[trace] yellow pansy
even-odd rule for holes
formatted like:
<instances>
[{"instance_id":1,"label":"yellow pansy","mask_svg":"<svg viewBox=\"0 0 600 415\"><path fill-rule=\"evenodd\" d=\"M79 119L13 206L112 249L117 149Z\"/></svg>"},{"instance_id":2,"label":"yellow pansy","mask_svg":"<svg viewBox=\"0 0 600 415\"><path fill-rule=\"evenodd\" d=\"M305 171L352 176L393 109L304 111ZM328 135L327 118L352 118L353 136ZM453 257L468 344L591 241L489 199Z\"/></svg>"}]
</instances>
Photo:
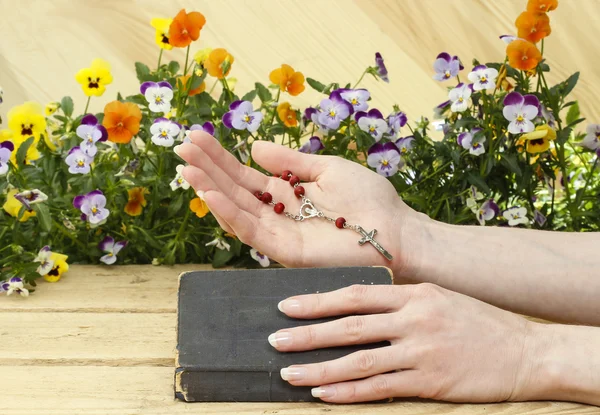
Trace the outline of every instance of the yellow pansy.
<instances>
[{"instance_id":1,"label":"yellow pansy","mask_svg":"<svg viewBox=\"0 0 600 415\"><path fill-rule=\"evenodd\" d=\"M45 115L48 117L54 114L58 109L60 105L58 102L52 102L48 104L47 104L45 108Z\"/></svg>"},{"instance_id":2,"label":"yellow pansy","mask_svg":"<svg viewBox=\"0 0 600 415\"><path fill-rule=\"evenodd\" d=\"M151 23L152 27L156 29L155 41L158 46L163 49L170 50L174 47L169 43L169 29L173 19L169 18L152 18Z\"/></svg>"},{"instance_id":3,"label":"yellow pansy","mask_svg":"<svg viewBox=\"0 0 600 415\"><path fill-rule=\"evenodd\" d=\"M8 122L8 128L12 131L15 144L25 141L28 138L33 136L37 142L46 129L46 120L43 114L41 105L35 102L30 101L18 106L12 108L7 114Z\"/></svg>"},{"instance_id":4,"label":"yellow pansy","mask_svg":"<svg viewBox=\"0 0 600 415\"><path fill-rule=\"evenodd\" d=\"M207 205L204 201L204 200L198 197L192 199L189 204L190 210L195 213L197 217L202 218L208 214L210 210L209 209Z\"/></svg>"},{"instance_id":5,"label":"yellow pansy","mask_svg":"<svg viewBox=\"0 0 600 415\"><path fill-rule=\"evenodd\" d=\"M13 189L8 192L6 201L3 206L3 208L9 215L17 218L22 207L26 210L23 215L19 221L24 222L28 220L32 216L36 215L35 211L25 209L24 205L18 200L14 196L20 192L16 189Z\"/></svg>"},{"instance_id":6,"label":"yellow pansy","mask_svg":"<svg viewBox=\"0 0 600 415\"><path fill-rule=\"evenodd\" d=\"M46 281L51 282L55 282L59 281L63 274L67 272L69 268L69 266L67 262L68 256L63 254L52 252L49 258L54 264L52 269L45 275L43 277Z\"/></svg>"},{"instance_id":7,"label":"yellow pansy","mask_svg":"<svg viewBox=\"0 0 600 415\"><path fill-rule=\"evenodd\" d=\"M82 69L76 74L75 79L81 84L83 91L86 96L102 96L106 89L106 85L112 83L113 79L110 70L110 64L102 59L94 59L90 67Z\"/></svg>"},{"instance_id":8,"label":"yellow pansy","mask_svg":"<svg viewBox=\"0 0 600 415\"><path fill-rule=\"evenodd\" d=\"M198 65L204 65L204 63L212 51L212 48L204 48L204 49L197 51L194 56L194 59Z\"/></svg>"},{"instance_id":9,"label":"yellow pansy","mask_svg":"<svg viewBox=\"0 0 600 415\"><path fill-rule=\"evenodd\" d=\"M535 154L543 152L548 150L550 146L550 141L556 140L556 131L550 127L546 124L545 124L539 126L532 132L524 134L520 138L526 142L526 151L530 153Z\"/></svg>"},{"instance_id":10,"label":"yellow pansy","mask_svg":"<svg viewBox=\"0 0 600 415\"><path fill-rule=\"evenodd\" d=\"M50 150L54 152L57 148L62 146L63 142L60 140L61 136L56 134L60 127L58 123L52 119L48 119L48 127L46 133L43 137L45 143Z\"/></svg>"}]
</instances>

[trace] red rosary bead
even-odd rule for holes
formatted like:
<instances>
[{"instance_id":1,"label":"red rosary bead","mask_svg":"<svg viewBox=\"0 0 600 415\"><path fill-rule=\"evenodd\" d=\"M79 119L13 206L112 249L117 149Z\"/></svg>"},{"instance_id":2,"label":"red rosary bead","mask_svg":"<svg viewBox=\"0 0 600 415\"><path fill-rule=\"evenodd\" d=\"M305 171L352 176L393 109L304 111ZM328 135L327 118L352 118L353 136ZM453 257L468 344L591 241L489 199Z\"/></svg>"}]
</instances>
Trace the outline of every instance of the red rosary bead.
<instances>
[{"instance_id":1,"label":"red rosary bead","mask_svg":"<svg viewBox=\"0 0 600 415\"><path fill-rule=\"evenodd\" d=\"M297 186L294 190L294 194L299 198L305 194L305 190L304 187L300 186Z\"/></svg>"},{"instance_id":2,"label":"red rosary bead","mask_svg":"<svg viewBox=\"0 0 600 415\"><path fill-rule=\"evenodd\" d=\"M262 200L262 192L258 191L256 191L255 190L254 195L258 200Z\"/></svg>"},{"instance_id":3,"label":"red rosary bead","mask_svg":"<svg viewBox=\"0 0 600 415\"><path fill-rule=\"evenodd\" d=\"M340 217L336 219L335 224L339 229L343 229L346 222L346 220L342 217Z\"/></svg>"},{"instance_id":4,"label":"red rosary bead","mask_svg":"<svg viewBox=\"0 0 600 415\"><path fill-rule=\"evenodd\" d=\"M299 183L300 181L300 180L297 176L293 175L289 180L290 184L292 187Z\"/></svg>"},{"instance_id":5,"label":"red rosary bead","mask_svg":"<svg viewBox=\"0 0 600 415\"><path fill-rule=\"evenodd\" d=\"M274 211L278 214L280 214L284 212L285 208L284 204L282 203L277 203L274 207Z\"/></svg>"},{"instance_id":6,"label":"red rosary bead","mask_svg":"<svg viewBox=\"0 0 600 415\"><path fill-rule=\"evenodd\" d=\"M292 175L292 172L288 170L284 170L281 176L281 178L284 180L288 181Z\"/></svg>"},{"instance_id":7,"label":"red rosary bead","mask_svg":"<svg viewBox=\"0 0 600 415\"><path fill-rule=\"evenodd\" d=\"M262 194L262 198L261 199L265 204L269 204L272 200L272 195L270 193L266 192Z\"/></svg>"}]
</instances>

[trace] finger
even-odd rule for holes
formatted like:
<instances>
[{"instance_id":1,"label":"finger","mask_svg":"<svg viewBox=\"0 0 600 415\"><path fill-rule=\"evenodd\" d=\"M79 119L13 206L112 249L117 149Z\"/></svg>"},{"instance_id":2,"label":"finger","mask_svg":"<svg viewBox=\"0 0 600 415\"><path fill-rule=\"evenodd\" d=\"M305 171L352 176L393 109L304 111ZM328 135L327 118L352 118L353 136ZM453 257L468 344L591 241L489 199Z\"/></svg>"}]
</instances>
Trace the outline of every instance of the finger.
<instances>
[{"instance_id":1,"label":"finger","mask_svg":"<svg viewBox=\"0 0 600 415\"><path fill-rule=\"evenodd\" d=\"M278 144L266 141L254 141L252 145L252 157L257 163L268 171L275 175L280 175L284 170L289 170L296 175L302 180L311 182L316 181L319 176L324 171L328 157L303 153Z\"/></svg>"},{"instance_id":2,"label":"finger","mask_svg":"<svg viewBox=\"0 0 600 415\"><path fill-rule=\"evenodd\" d=\"M369 350L362 350L332 361L306 365L294 365L281 370L281 378L296 386L311 386L326 385L350 380L361 379L372 376L401 369L413 367L415 362L398 352L398 346L390 346Z\"/></svg>"},{"instance_id":3,"label":"finger","mask_svg":"<svg viewBox=\"0 0 600 415\"><path fill-rule=\"evenodd\" d=\"M235 183L253 192L258 188L266 188L268 185L269 178L257 170L241 164L235 156L223 148L219 142L212 136L206 132L195 131L190 134L190 138L194 144L204 151L217 166L232 178ZM203 167L194 160L191 164L201 168Z\"/></svg>"},{"instance_id":4,"label":"finger","mask_svg":"<svg viewBox=\"0 0 600 415\"><path fill-rule=\"evenodd\" d=\"M278 308L287 315L294 318L309 319L323 317L356 314L362 314L385 313L400 310L410 297L411 286L367 285L358 284L330 292L297 296L288 298L279 303Z\"/></svg>"},{"instance_id":5,"label":"finger","mask_svg":"<svg viewBox=\"0 0 600 415\"><path fill-rule=\"evenodd\" d=\"M269 343L278 350L286 352L311 350L344 345L373 343L392 339L397 336L398 328L394 326L390 315L375 315L352 316L324 323L284 329L270 335L268 339Z\"/></svg>"},{"instance_id":6,"label":"finger","mask_svg":"<svg viewBox=\"0 0 600 415\"><path fill-rule=\"evenodd\" d=\"M418 370L407 370L394 373L377 375L361 380L322 386L312 389L311 392L313 396L327 402L336 403L345 403L364 402L382 400L395 397L416 397L420 395L424 388L424 382Z\"/></svg>"}]
</instances>

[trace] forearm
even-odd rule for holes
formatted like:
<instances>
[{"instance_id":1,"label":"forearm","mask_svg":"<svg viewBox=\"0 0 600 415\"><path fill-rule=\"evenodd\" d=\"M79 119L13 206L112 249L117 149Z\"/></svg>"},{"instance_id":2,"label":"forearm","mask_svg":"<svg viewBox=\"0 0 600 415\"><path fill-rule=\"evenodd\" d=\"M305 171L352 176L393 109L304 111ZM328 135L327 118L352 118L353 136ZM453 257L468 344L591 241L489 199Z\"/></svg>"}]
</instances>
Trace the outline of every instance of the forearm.
<instances>
[{"instance_id":1,"label":"forearm","mask_svg":"<svg viewBox=\"0 0 600 415\"><path fill-rule=\"evenodd\" d=\"M553 321L600 325L600 256L597 251L600 244L600 233L579 233L553 232L492 227L456 226L421 219L415 221L406 231L413 234L412 238L403 231L402 237L418 241L412 245L403 267L396 273L401 277L416 282L430 282L515 312L545 318Z\"/></svg>"}]
</instances>

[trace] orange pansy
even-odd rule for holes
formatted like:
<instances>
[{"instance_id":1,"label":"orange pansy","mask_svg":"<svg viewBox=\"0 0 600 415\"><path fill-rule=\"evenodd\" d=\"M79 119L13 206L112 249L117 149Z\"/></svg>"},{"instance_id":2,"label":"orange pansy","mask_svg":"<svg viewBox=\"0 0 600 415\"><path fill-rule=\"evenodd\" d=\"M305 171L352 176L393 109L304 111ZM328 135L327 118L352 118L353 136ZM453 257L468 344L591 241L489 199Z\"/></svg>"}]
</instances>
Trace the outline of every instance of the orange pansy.
<instances>
[{"instance_id":1,"label":"orange pansy","mask_svg":"<svg viewBox=\"0 0 600 415\"><path fill-rule=\"evenodd\" d=\"M533 43L536 43L551 34L550 20L547 14L528 11L525 11L518 17L515 23L518 30L518 37L525 39Z\"/></svg>"},{"instance_id":2,"label":"orange pansy","mask_svg":"<svg viewBox=\"0 0 600 415\"><path fill-rule=\"evenodd\" d=\"M209 213L209 209L205 202L201 198L197 197L197 198L192 199L189 204L190 210L196 214L199 218L203 218L205 216Z\"/></svg>"},{"instance_id":3,"label":"orange pansy","mask_svg":"<svg viewBox=\"0 0 600 415\"><path fill-rule=\"evenodd\" d=\"M104 117L102 125L106 128L108 135L108 140L117 143L129 143L133 137L139 132L142 115L140 108L136 104L129 102L112 101L105 106L104 113Z\"/></svg>"},{"instance_id":4,"label":"orange pansy","mask_svg":"<svg viewBox=\"0 0 600 415\"><path fill-rule=\"evenodd\" d=\"M204 67L208 72L209 75L217 78L222 79L228 75L234 62L233 56L228 53L226 49L218 48L211 51L204 63ZM225 73L223 72L224 66L226 70Z\"/></svg>"},{"instance_id":5,"label":"orange pansy","mask_svg":"<svg viewBox=\"0 0 600 415\"><path fill-rule=\"evenodd\" d=\"M548 12L554 10L558 7L558 0L529 0L527 6L527 10L533 12Z\"/></svg>"},{"instance_id":6,"label":"orange pansy","mask_svg":"<svg viewBox=\"0 0 600 415\"><path fill-rule=\"evenodd\" d=\"M528 71L535 68L541 60L542 56L539 50L533 43L520 39L512 42L508 45L506 51L509 61L510 66L516 69Z\"/></svg>"},{"instance_id":7,"label":"orange pansy","mask_svg":"<svg viewBox=\"0 0 600 415\"><path fill-rule=\"evenodd\" d=\"M277 112L281 121L283 122L285 126L290 127L295 127L298 123L297 118L297 114L295 110L291 109L291 106L289 102L283 102L277 106Z\"/></svg>"},{"instance_id":8,"label":"orange pansy","mask_svg":"<svg viewBox=\"0 0 600 415\"><path fill-rule=\"evenodd\" d=\"M183 48L189 46L192 42L197 40L200 35L200 31L206 22L205 18L201 13L197 12L186 13L185 9L182 9L173 20L169 28L169 44L173 46Z\"/></svg>"},{"instance_id":9,"label":"orange pansy","mask_svg":"<svg viewBox=\"0 0 600 415\"><path fill-rule=\"evenodd\" d=\"M145 196L148 192L146 188L142 187L137 187L128 190L128 202L125 207L124 210L128 215L133 216L138 216L142 213L143 207L147 206L147 201L145 200Z\"/></svg>"},{"instance_id":10,"label":"orange pansy","mask_svg":"<svg viewBox=\"0 0 600 415\"><path fill-rule=\"evenodd\" d=\"M278 84L281 91L288 92L291 96L296 96L305 90L304 82L305 80L304 76L301 72L297 72L290 66L284 63L280 68L273 70L270 74L269 78L274 84Z\"/></svg>"},{"instance_id":11,"label":"orange pansy","mask_svg":"<svg viewBox=\"0 0 600 415\"><path fill-rule=\"evenodd\" d=\"M197 88L193 89L188 92L188 96L194 96L201 93L205 91L206 87L206 83L203 81ZM190 78L190 75L187 75L183 76L179 76L177 79L177 85L180 90L182 90L185 88L189 78Z\"/></svg>"}]
</instances>

